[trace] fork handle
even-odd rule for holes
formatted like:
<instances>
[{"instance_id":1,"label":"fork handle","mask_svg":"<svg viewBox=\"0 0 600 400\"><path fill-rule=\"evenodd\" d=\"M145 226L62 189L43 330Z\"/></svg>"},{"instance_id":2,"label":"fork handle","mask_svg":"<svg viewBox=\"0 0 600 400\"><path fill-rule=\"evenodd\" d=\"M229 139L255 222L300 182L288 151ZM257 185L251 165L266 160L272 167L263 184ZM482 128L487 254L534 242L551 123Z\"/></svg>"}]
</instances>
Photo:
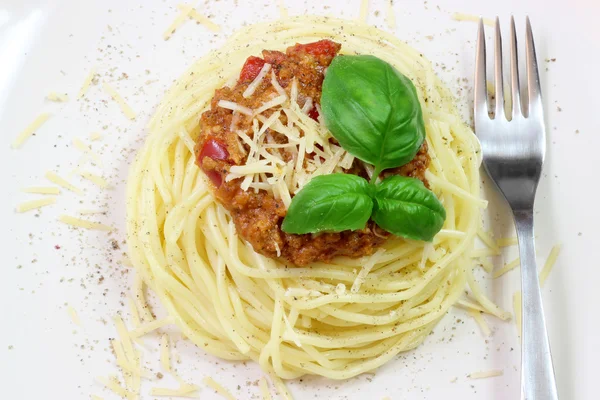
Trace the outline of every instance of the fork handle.
<instances>
[{"instance_id":1,"label":"fork handle","mask_svg":"<svg viewBox=\"0 0 600 400\"><path fill-rule=\"evenodd\" d=\"M522 309L522 326L521 399L526 400L558 400L554 371L543 309L541 293L536 264L533 219L533 210L515 211L514 216L518 237L521 265Z\"/></svg>"}]
</instances>

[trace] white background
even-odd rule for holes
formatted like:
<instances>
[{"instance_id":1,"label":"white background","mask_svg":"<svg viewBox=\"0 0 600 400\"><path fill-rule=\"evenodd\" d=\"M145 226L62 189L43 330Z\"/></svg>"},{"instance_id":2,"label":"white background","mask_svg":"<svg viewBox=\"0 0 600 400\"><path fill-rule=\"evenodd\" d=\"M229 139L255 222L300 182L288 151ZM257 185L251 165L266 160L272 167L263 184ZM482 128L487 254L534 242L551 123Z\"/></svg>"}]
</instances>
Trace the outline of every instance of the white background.
<instances>
[{"instance_id":1,"label":"white background","mask_svg":"<svg viewBox=\"0 0 600 400\"><path fill-rule=\"evenodd\" d=\"M92 393L113 399L94 379L116 372L108 340L116 335L110 318L119 310L127 317L127 300L132 272L119 263L126 248L112 249L111 240L124 241L124 185L129 163L144 137L143 128L165 89L191 62L222 43L235 28L253 21L278 18L276 2L208 0L197 9L225 28L219 35L189 21L166 42L161 34L177 15L176 2L159 0L82 1L2 0L0 4L0 175L3 191L0 210L1 269L0 378L3 399L88 399ZM463 112L468 116L476 24L451 19L453 11L501 18L505 29L512 12L522 34L525 14L532 18L540 63L549 135L547 161L538 194L536 221L539 262L543 262L553 244L562 243L563 250L543 292L561 399L596 399L600 294L598 183L597 164L600 145L599 23L600 3L589 0L555 1L534 0L470 1L395 1L396 35L423 52L456 95ZM519 345L514 323L485 317L494 330L492 337L483 338L476 324L462 310L452 310L422 347L395 359L372 376L362 376L343 383L311 378L288 383L296 398L378 399L388 395L393 399L515 399L519 397ZM87 141L91 132L102 132L103 140L91 144L104 163L95 169L110 180L113 190L102 191L74 176L69 179L85 190L84 197L63 190L55 206L17 215L13 209L20 202L37 197L19 192L22 187L46 184L43 173L51 168L67 178L82 156L70 143L75 136ZM260 398L255 382L262 374L255 365L219 361L181 340L174 351L182 361L175 366L188 381L201 385L202 377L211 375L240 399ZM312 13L356 18L360 4L358 0L287 2L291 14ZM91 87L84 100L74 99L90 68L96 67L100 80L112 83L139 115L134 123L127 120L98 84ZM117 228L110 234L67 229L55 220L62 213L74 214L80 208L104 209L107 213L93 218ZM481 276L491 298L510 311L512 295L518 288L517 270L493 282ZM489 187L491 225L497 237L512 236L510 217ZM10 149L10 142L41 111L52 112L52 118L19 150ZM385 1L371 1L368 21L384 28ZM150 336L144 358L152 372L159 372L156 340ZM502 368L504 376L483 380L468 380L469 372ZM56 105L43 100L49 91L67 92L70 102ZM142 388L145 399L150 386L177 386L167 377ZM74 325L67 312L68 304L78 311L82 326ZM498 266L516 256L514 248L495 260ZM200 394L203 399L220 398L205 386Z\"/></svg>"}]
</instances>

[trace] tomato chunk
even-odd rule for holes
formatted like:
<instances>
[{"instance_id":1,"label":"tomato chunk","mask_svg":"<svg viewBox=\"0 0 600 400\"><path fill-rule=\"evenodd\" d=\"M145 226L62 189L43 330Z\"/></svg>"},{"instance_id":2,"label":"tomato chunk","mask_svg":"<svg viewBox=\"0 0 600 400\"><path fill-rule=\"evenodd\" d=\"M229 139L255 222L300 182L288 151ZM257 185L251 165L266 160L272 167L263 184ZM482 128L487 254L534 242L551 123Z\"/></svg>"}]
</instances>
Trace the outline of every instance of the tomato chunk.
<instances>
[{"instance_id":1,"label":"tomato chunk","mask_svg":"<svg viewBox=\"0 0 600 400\"><path fill-rule=\"evenodd\" d=\"M214 160L225 161L229 162L229 153L226 148L224 144L214 139L208 139L204 144L198 156L198 163L201 167L204 172L216 187L219 187L222 183L222 175L217 171L213 169L205 169L203 165L203 161L206 156Z\"/></svg>"},{"instance_id":2,"label":"tomato chunk","mask_svg":"<svg viewBox=\"0 0 600 400\"><path fill-rule=\"evenodd\" d=\"M305 52L314 56L321 56L326 55L334 57L340 49L341 45L327 39L324 39L319 41L311 43L305 44L298 44L288 49L288 54L291 52Z\"/></svg>"},{"instance_id":3,"label":"tomato chunk","mask_svg":"<svg viewBox=\"0 0 600 400\"><path fill-rule=\"evenodd\" d=\"M318 121L319 113L316 107L314 107L308 112L308 116L313 119L313 120Z\"/></svg>"},{"instance_id":4,"label":"tomato chunk","mask_svg":"<svg viewBox=\"0 0 600 400\"><path fill-rule=\"evenodd\" d=\"M266 62L262 59L254 56L250 56L246 61L240 73L239 81L253 81L258 75Z\"/></svg>"}]
</instances>

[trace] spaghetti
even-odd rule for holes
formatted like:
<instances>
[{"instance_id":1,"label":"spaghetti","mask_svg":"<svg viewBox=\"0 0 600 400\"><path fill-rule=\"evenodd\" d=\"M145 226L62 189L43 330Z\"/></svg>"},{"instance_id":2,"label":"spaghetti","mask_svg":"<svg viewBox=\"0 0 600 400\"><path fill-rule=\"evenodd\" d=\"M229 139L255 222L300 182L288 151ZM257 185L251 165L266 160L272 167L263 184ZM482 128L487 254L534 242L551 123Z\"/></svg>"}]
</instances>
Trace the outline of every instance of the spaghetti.
<instances>
[{"instance_id":1,"label":"spaghetti","mask_svg":"<svg viewBox=\"0 0 600 400\"><path fill-rule=\"evenodd\" d=\"M445 314L459 299L468 283L474 297L486 312L506 319L506 314L485 297L473 278L474 263L471 257L479 225L479 210L487 204L479 198L479 145L472 132L457 115L451 94L435 75L430 63L420 54L390 34L359 22L320 17L304 16L246 27L233 36L225 46L195 63L168 91L149 125L149 135L130 172L127 191L127 221L129 256L145 283L156 292L174 323L197 345L212 354L228 360L254 359L274 378L293 379L309 373L336 379L346 379L375 369L404 351L417 347ZM390 238L383 246L383 251L359 259L339 258L330 263L316 263L306 267L294 267L259 254L239 238L230 215L214 199L205 176L195 164L194 147L199 132L198 119L208 107L215 90L235 80L245 59L265 49L279 49L324 38L342 43L342 52L348 54L371 54L391 64L415 84L424 114L428 149L432 162L427 172L431 187L443 204L447 214L444 229L429 243Z\"/></svg>"}]
</instances>

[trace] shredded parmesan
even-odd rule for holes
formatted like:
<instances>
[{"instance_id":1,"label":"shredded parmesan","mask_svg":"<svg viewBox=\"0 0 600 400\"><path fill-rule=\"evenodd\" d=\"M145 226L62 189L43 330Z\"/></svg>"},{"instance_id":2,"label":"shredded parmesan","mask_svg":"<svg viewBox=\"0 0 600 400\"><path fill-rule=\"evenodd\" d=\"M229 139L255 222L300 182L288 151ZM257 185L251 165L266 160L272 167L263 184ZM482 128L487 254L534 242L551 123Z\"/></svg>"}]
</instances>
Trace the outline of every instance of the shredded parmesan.
<instances>
[{"instance_id":1,"label":"shredded parmesan","mask_svg":"<svg viewBox=\"0 0 600 400\"><path fill-rule=\"evenodd\" d=\"M388 27L391 31L395 32L396 26L396 19L393 7L393 0L387 0L386 20Z\"/></svg>"},{"instance_id":2,"label":"shredded parmesan","mask_svg":"<svg viewBox=\"0 0 600 400\"><path fill-rule=\"evenodd\" d=\"M102 136L100 133L96 132L93 132L91 133L90 134L90 140L95 141L99 140L103 137Z\"/></svg>"},{"instance_id":3,"label":"shredded parmesan","mask_svg":"<svg viewBox=\"0 0 600 400\"><path fill-rule=\"evenodd\" d=\"M518 256L516 259L505 265L501 268L493 272L492 276L494 277L492 278L497 278L503 275L509 271L520 266L520 259Z\"/></svg>"},{"instance_id":4,"label":"shredded parmesan","mask_svg":"<svg viewBox=\"0 0 600 400\"><path fill-rule=\"evenodd\" d=\"M107 231L111 231L112 229L110 226L96 222L89 221L70 216L66 215L61 215L58 220L70 226L94 230Z\"/></svg>"},{"instance_id":5,"label":"shredded parmesan","mask_svg":"<svg viewBox=\"0 0 600 400\"><path fill-rule=\"evenodd\" d=\"M491 232L484 232L483 230L479 229L478 228L477 234L478 236L487 247L493 250L499 254L500 250L497 244L493 239L491 235Z\"/></svg>"},{"instance_id":6,"label":"shredded parmesan","mask_svg":"<svg viewBox=\"0 0 600 400\"><path fill-rule=\"evenodd\" d=\"M47 100L55 102L67 102L69 99L67 94L63 94L54 92L50 92L46 97Z\"/></svg>"},{"instance_id":7,"label":"shredded parmesan","mask_svg":"<svg viewBox=\"0 0 600 400\"><path fill-rule=\"evenodd\" d=\"M90 181L98 186L103 189L108 187L109 185L107 181L102 177L98 175L89 172L83 171L77 171L78 174L82 177Z\"/></svg>"},{"instance_id":8,"label":"shredded parmesan","mask_svg":"<svg viewBox=\"0 0 600 400\"><path fill-rule=\"evenodd\" d=\"M252 96L267 74L270 70L271 68L271 64L265 63L259 73L254 80L250 83L246 89L242 94L244 98L248 98Z\"/></svg>"},{"instance_id":9,"label":"shredded parmesan","mask_svg":"<svg viewBox=\"0 0 600 400\"><path fill-rule=\"evenodd\" d=\"M125 101L117 91L111 86L105 82L103 84L103 88L113 99L119 105L121 109L124 114L128 119L133 120L136 118L136 114L133 110Z\"/></svg>"},{"instance_id":10,"label":"shredded parmesan","mask_svg":"<svg viewBox=\"0 0 600 400\"><path fill-rule=\"evenodd\" d=\"M264 376L259 379L259 386L262 396L263 400L272 400L272 396L271 396L269 388L268 383Z\"/></svg>"},{"instance_id":11,"label":"shredded parmesan","mask_svg":"<svg viewBox=\"0 0 600 400\"><path fill-rule=\"evenodd\" d=\"M288 11L283 0L277 0L281 18L284 19L288 17Z\"/></svg>"},{"instance_id":12,"label":"shredded parmesan","mask_svg":"<svg viewBox=\"0 0 600 400\"><path fill-rule=\"evenodd\" d=\"M174 323L173 317L167 317L162 319L153 321L139 327L134 330L130 334L132 338L136 338L147 334L153 331Z\"/></svg>"},{"instance_id":13,"label":"shredded parmesan","mask_svg":"<svg viewBox=\"0 0 600 400\"><path fill-rule=\"evenodd\" d=\"M102 165L100 157L91 150L91 148L80 139L78 138L74 138L72 142L74 147L88 156L97 164Z\"/></svg>"},{"instance_id":14,"label":"shredded parmesan","mask_svg":"<svg viewBox=\"0 0 600 400\"><path fill-rule=\"evenodd\" d=\"M28 138L34 134L50 117L52 115L48 113L42 113L37 116L16 138L12 143L12 148L20 148Z\"/></svg>"},{"instance_id":15,"label":"shredded parmesan","mask_svg":"<svg viewBox=\"0 0 600 400\"><path fill-rule=\"evenodd\" d=\"M81 324L80 319L76 311L73 307L69 305L67 308L68 313L71 319L74 324L80 326Z\"/></svg>"},{"instance_id":16,"label":"shredded parmesan","mask_svg":"<svg viewBox=\"0 0 600 400\"><path fill-rule=\"evenodd\" d=\"M519 244L518 243L518 241L517 237L512 237L508 238L501 238L497 240L497 246L503 248L501 247L506 247Z\"/></svg>"},{"instance_id":17,"label":"shredded parmesan","mask_svg":"<svg viewBox=\"0 0 600 400\"><path fill-rule=\"evenodd\" d=\"M211 388L216 392L222 396L229 400L236 400L234 396L226 389L221 385L215 381L212 377L205 377L203 380L204 383Z\"/></svg>"},{"instance_id":18,"label":"shredded parmesan","mask_svg":"<svg viewBox=\"0 0 600 400\"><path fill-rule=\"evenodd\" d=\"M37 194L52 195L56 195L60 194L60 190L59 188L50 186L46 187L42 187L36 186L38 187L29 187L21 189L22 192L29 193Z\"/></svg>"},{"instance_id":19,"label":"shredded parmesan","mask_svg":"<svg viewBox=\"0 0 600 400\"><path fill-rule=\"evenodd\" d=\"M77 98L79 99L85 96L96 74L95 68L92 68L86 77L78 94Z\"/></svg>"},{"instance_id":20,"label":"shredded parmesan","mask_svg":"<svg viewBox=\"0 0 600 400\"><path fill-rule=\"evenodd\" d=\"M487 323L483 317L481 312L480 311L470 310L468 314L472 316L479 326L484 336L487 337L491 335L491 331Z\"/></svg>"},{"instance_id":21,"label":"shredded parmesan","mask_svg":"<svg viewBox=\"0 0 600 400\"><path fill-rule=\"evenodd\" d=\"M480 371L469 374L468 378L473 379L483 379L487 378L500 376L504 374L502 370L490 370L488 371Z\"/></svg>"},{"instance_id":22,"label":"shredded parmesan","mask_svg":"<svg viewBox=\"0 0 600 400\"><path fill-rule=\"evenodd\" d=\"M521 337L522 323L522 311L521 307L522 303L522 298L521 291L518 291L513 294L513 310L515 315L515 319L517 327L517 333L519 337Z\"/></svg>"},{"instance_id":23,"label":"shredded parmesan","mask_svg":"<svg viewBox=\"0 0 600 400\"><path fill-rule=\"evenodd\" d=\"M359 12L359 16L358 20L362 22L366 22L367 21L367 17L369 4L369 0L361 0L361 2Z\"/></svg>"},{"instance_id":24,"label":"shredded parmesan","mask_svg":"<svg viewBox=\"0 0 600 400\"><path fill-rule=\"evenodd\" d=\"M16 207L16 211L20 213L26 212L34 209L38 209L45 206L51 205L56 203L56 197L47 197L40 199L34 200L21 203Z\"/></svg>"},{"instance_id":25,"label":"shredded parmesan","mask_svg":"<svg viewBox=\"0 0 600 400\"><path fill-rule=\"evenodd\" d=\"M357 293L360 289L361 286L365 281L368 274L385 252L386 249L380 248L372 255L368 257L362 268L358 274L351 288L351 293Z\"/></svg>"},{"instance_id":26,"label":"shredded parmesan","mask_svg":"<svg viewBox=\"0 0 600 400\"><path fill-rule=\"evenodd\" d=\"M462 13L454 13L452 16L453 19L457 21L464 21L479 22L479 21L481 17L475 15ZM486 25L490 26L494 26L495 24L493 20L489 18L483 18L483 23Z\"/></svg>"},{"instance_id":27,"label":"shredded parmesan","mask_svg":"<svg viewBox=\"0 0 600 400\"><path fill-rule=\"evenodd\" d=\"M180 11L179 15L175 19L168 27L163 34L163 39L168 40L175 31L186 21L190 14L193 8L191 5L184 4L178 7Z\"/></svg>"},{"instance_id":28,"label":"shredded parmesan","mask_svg":"<svg viewBox=\"0 0 600 400\"><path fill-rule=\"evenodd\" d=\"M102 397L95 395L92 394L91 396L91 400L105 400Z\"/></svg>"},{"instance_id":29,"label":"shredded parmesan","mask_svg":"<svg viewBox=\"0 0 600 400\"><path fill-rule=\"evenodd\" d=\"M109 379L102 377L95 378L106 387L118 395L129 400L133 400L136 398L134 394L123 387L120 383L116 377L112 377Z\"/></svg>"},{"instance_id":30,"label":"shredded parmesan","mask_svg":"<svg viewBox=\"0 0 600 400\"><path fill-rule=\"evenodd\" d=\"M560 244L554 246L551 250L549 255L542 269L539 274L540 285L543 287L555 263L560 252L560 248L561 248Z\"/></svg>"},{"instance_id":31,"label":"shredded parmesan","mask_svg":"<svg viewBox=\"0 0 600 400\"><path fill-rule=\"evenodd\" d=\"M189 12L189 17L193 19L200 24L204 26L208 29L213 32L221 32L221 27L213 22L205 16L199 13L196 9L192 8ZM180 11L186 11L187 5L183 4L178 4L177 7Z\"/></svg>"},{"instance_id":32,"label":"shredded parmesan","mask_svg":"<svg viewBox=\"0 0 600 400\"><path fill-rule=\"evenodd\" d=\"M251 116L253 115L253 111L249 108L240 105L234 102L225 100L220 100L217 104L219 107L239 112L245 115Z\"/></svg>"},{"instance_id":33,"label":"shredded parmesan","mask_svg":"<svg viewBox=\"0 0 600 400\"><path fill-rule=\"evenodd\" d=\"M164 396L179 397L194 398L198 397L197 392L199 391L199 387L195 385L187 384L182 384L179 388L175 389L165 388L151 388L150 393L151 396Z\"/></svg>"},{"instance_id":34,"label":"shredded parmesan","mask_svg":"<svg viewBox=\"0 0 600 400\"><path fill-rule=\"evenodd\" d=\"M283 95L280 95L266 102L254 112L255 115L259 114L274 107L278 106L282 104L286 101L287 101L287 97Z\"/></svg>"},{"instance_id":35,"label":"shredded parmesan","mask_svg":"<svg viewBox=\"0 0 600 400\"><path fill-rule=\"evenodd\" d=\"M62 178L52 171L47 171L45 175L46 178L50 181L58 185L79 195L83 195L83 191L69 182Z\"/></svg>"}]
</instances>

